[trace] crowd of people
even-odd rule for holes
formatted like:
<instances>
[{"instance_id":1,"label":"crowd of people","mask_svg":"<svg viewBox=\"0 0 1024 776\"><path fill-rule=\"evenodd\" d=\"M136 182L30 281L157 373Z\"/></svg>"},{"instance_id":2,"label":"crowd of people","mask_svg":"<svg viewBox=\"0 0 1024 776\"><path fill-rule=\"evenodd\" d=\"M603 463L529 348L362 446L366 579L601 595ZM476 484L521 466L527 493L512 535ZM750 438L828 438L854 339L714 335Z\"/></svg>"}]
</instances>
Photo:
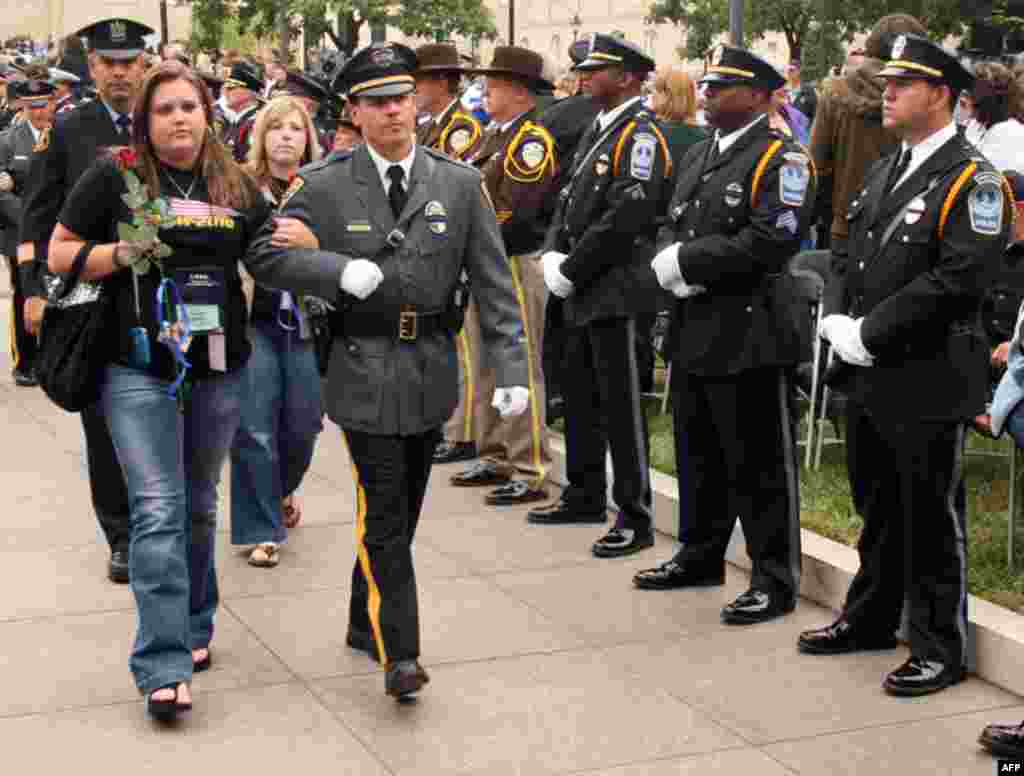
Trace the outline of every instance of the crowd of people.
<instances>
[{"instance_id":1,"label":"crowd of people","mask_svg":"<svg viewBox=\"0 0 1024 776\"><path fill-rule=\"evenodd\" d=\"M131 585L140 618L129 665L150 714L165 721L192 707L191 676L210 667L218 596L214 543L220 472L231 460L231 539L256 567L275 567L303 512L297 496L327 415L341 428L353 465L358 507L347 644L385 666L385 692L403 700L424 688L412 544L433 464L464 462L452 485L484 488L490 506L530 504L529 525L604 525L590 549L600 559L639 554L654 546L648 427L641 400L654 381L654 322L670 314L661 354L670 365L681 546L672 558L634 574L634 586L648 591L724 585L726 546L739 519L753 565L749 587L721 609L723 623L750 627L791 613L800 594L801 563L794 379L808 356L808 320L790 270L807 247L832 251L819 335L833 353L825 382L846 397L848 469L855 507L864 519L859 569L836 622L798 635L797 649L816 656L895 648L902 618L911 656L884 678L884 691L900 697L936 693L966 678L967 643L964 434L971 425L996 436L1005 428L1024 444L1024 361L1018 320L993 329L982 312L997 284L1012 287L1017 200L1024 198L1024 74L994 60L971 65L929 40L918 19L900 14L882 18L842 71L818 84L803 84L798 61L780 70L747 49L716 45L699 75L663 66L621 37L596 33L574 43L561 80L538 52L499 45L489 66L468 64L453 44L374 43L356 52L328 78L235 56L212 58L168 43L156 62L144 51L150 28L125 18L100 20L67 39L59 61L8 63L0 148L0 212L14 291L14 379L29 388L53 277L76 273L110 298L99 400L82 411L94 509L110 546L110 580ZM564 417L568 486L552 500L550 424ZM980 742L998 754L1024 756L1023 726L991 725ZM122 227L141 212L153 214L157 237L134 239ZM611 450L611 525L605 453ZM1009 366L993 387L992 365Z\"/></svg>"}]
</instances>

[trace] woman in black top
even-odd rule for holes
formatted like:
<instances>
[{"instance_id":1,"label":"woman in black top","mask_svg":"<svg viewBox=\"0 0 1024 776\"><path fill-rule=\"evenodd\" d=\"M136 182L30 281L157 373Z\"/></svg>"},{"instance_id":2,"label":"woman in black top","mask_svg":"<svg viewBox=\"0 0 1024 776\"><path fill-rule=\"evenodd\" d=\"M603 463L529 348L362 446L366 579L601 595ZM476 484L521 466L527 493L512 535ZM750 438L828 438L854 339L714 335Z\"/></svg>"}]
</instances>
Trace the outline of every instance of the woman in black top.
<instances>
[{"instance_id":1,"label":"woman in black top","mask_svg":"<svg viewBox=\"0 0 1024 776\"><path fill-rule=\"evenodd\" d=\"M82 277L102 281L114 301L109 327L110 353L100 400L128 486L131 505L131 583L138 610L138 632L129 664L152 715L166 719L191 706L191 674L209 666L209 648L218 596L213 557L218 478L239 421L241 382L250 347L246 339L246 310L237 266L250 241L271 211L253 180L237 166L209 128L214 106L206 86L187 66L171 59L149 73L133 112L133 146L113 151L82 176L66 202L50 243L50 270L66 273L81 248L89 251ZM148 259L138 242L119 241L119 224L131 224L133 213L129 206L167 211L160 220L158 238L172 251L161 259L162 269ZM130 180L145 186L132 197Z\"/></svg>"}]
</instances>

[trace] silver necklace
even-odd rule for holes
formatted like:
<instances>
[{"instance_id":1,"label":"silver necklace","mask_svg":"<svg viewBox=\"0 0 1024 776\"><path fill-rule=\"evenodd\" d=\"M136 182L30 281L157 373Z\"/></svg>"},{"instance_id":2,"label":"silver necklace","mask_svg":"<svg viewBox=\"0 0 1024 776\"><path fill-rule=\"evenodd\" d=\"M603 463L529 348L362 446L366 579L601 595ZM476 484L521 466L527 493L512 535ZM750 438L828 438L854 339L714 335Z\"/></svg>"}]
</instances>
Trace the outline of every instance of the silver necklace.
<instances>
[{"instance_id":1,"label":"silver necklace","mask_svg":"<svg viewBox=\"0 0 1024 776\"><path fill-rule=\"evenodd\" d=\"M182 196L184 199L189 200L198 180L198 175L194 175L192 181L187 190L183 189L165 169L164 174L166 178Z\"/></svg>"}]
</instances>

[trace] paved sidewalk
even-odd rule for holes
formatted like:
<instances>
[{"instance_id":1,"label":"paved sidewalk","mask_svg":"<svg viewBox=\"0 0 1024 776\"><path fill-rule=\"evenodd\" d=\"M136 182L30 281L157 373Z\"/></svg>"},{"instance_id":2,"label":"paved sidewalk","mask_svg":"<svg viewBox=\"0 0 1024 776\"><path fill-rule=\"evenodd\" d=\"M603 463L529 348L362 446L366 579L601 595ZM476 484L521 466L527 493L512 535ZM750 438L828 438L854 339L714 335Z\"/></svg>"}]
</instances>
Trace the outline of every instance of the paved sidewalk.
<instances>
[{"instance_id":1,"label":"paved sidewalk","mask_svg":"<svg viewBox=\"0 0 1024 776\"><path fill-rule=\"evenodd\" d=\"M126 666L135 617L129 590L104 580L106 556L92 516L78 418L55 409L38 390L14 387L7 356L8 300L2 299L3 355L0 359L0 485L6 529L0 539L0 737L4 773L299 774L537 776L567 773L606 776L893 774L993 774L995 763L974 744L983 723L1024 718L1023 701L976 678L929 699L890 699L878 687L883 674L903 660L904 651L833 658L802 657L793 646L798 630L830 622L830 613L806 601L784 620L749 629L722 626L717 618L721 605L745 587L745 574L731 567L726 588L663 593L634 591L631 573L669 557L674 543L662 536L654 550L630 559L603 562L588 554L597 526L535 528L524 523L525 509L485 509L481 493L446 486L455 466L435 468L416 545L423 634L423 661L433 677L418 703L399 706L383 694L383 673L367 657L344 647L349 581L354 554L354 502L350 471L338 429L328 423L303 492L304 517L274 570L253 569L229 543L223 516L218 560L224 601L217 620L213 669L195 679L196 709L173 730L149 723Z\"/></svg>"}]
</instances>

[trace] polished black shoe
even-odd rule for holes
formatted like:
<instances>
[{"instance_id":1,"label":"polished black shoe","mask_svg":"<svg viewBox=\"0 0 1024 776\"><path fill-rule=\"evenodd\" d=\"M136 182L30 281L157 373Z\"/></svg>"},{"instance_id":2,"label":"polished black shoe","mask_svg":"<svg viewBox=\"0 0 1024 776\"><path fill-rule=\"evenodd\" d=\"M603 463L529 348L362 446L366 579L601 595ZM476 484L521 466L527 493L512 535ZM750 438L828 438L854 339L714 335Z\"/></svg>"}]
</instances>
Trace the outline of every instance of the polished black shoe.
<instances>
[{"instance_id":1,"label":"polished black shoe","mask_svg":"<svg viewBox=\"0 0 1024 776\"><path fill-rule=\"evenodd\" d=\"M670 560L655 568L641 570L634 575L633 580L635 586L640 589L659 590L666 590L690 587L706 587L723 585L725 581L725 572L724 568L711 573L681 564L674 560Z\"/></svg>"},{"instance_id":2,"label":"polished black shoe","mask_svg":"<svg viewBox=\"0 0 1024 776\"><path fill-rule=\"evenodd\" d=\"M429 682L429 677L417 660L400 660L390 665L387 670L386 677L386 693L400 700L418 692L423 686Z\"/></svg>"},{"instance_id":3,"label":"polished black shoe","mask_svg":"<svg viewBox=\"0 0 1024 776\"><path fill-rule=\"evenodd\" d=\"M771 620L793 611L796 603L779 595L756 589L750 589L739 596L732 602L724 607L721 613L721 621L726 624L741 625L755 624Z\"/></svg>"},{"instance_id":4,"label":"polished black shoe","mask_svg":"<svg viewBox=\"0 0 1024 776\"><path fill-rule=\"evenodd\" d=\"M944 663L912 656L903 665L888 674L883 682L883 688L887 693L897 696L919 696L938 692L966 678L966 670L947 667Z\"/></svg>"},{"instance_id":5,"label":"polished black shoe","mask_svg":"<svg viewBox=\"0 0 1024 776\"><path fill-rule=\"evenodd\" d=\"M34 387L38 386L38 381L33 370L29 370L15 369L13 372L13 378L16 385L20 387Z\"/></svg>"},{"instance_id":6,"label":"polished black shoe","mask_svg":"<svg viewBox=\"0 0 1024 776\"><path fill-rule=\"evenodd\" d=\"M477 463L470 468L451 477L450 481L452 485L463 487L470 487L500 485L511 481L510 475L496 464L485 460Z\"/></svg>"},{"instance_id":7,"label":"polished black shoe","mask_svg":"<svg viewBox=\"0 0 1024 776\"><path fill-rule=\"evenodd\" d=\"M978 741L983 747L996 756L1008 758L1024 759L1024 722L1015 724L990 724L985 727L979 737Z\"/></svg>"},{"instance_id":8,"label":"polished black shoe","mask_svg":"<svg viewBox=\"0 0 1024 776\"><path fill-rule=\"evenodd\" d=\"M893 649L898 645L898 640L891 633L887 635L859 632L846 619L841 618L833 624L822 628L804 631L798 637L798 650L803 653L821 655L833 655L857 652Z\"/></svg>"},{"instance_id":9,"label":"polished black shoe","mask_svg":"<svg viewBox=\"0 0 1024 776\"><path fill-rule=\"evenodd\" d=\"M542 488L531 488L526 481L514 481L494 490L485 497L485 502L489 505L515 505L546 500L548 496L547 491Z\"/></svg>"},{"instance_id":10,"label":"polished black shoe","mask_svg":"<svg viewBox=\"0 0 1024 776\"><path fill-rule=\"evenodd\" d=\"M347 633L346 638L346 645L351 648L367 653L370 658L379 663L380 661L376 643L371 633L350 628Z\"/></svg>"},{"instance_id":11,"label":"polished black shoe","mask_svg":"<svg viewBox=\"0 0 1024 776\"><path fill-rule=\"evenodd\" d=\"M439 464L468 461L478 457L476 446L474 442L452 442L444 440L437 446L433 455L433 462Z\"/></svg>"},{"instance_id":12,"label":"polished black shoe","mask_svg":"<svg viewBox=\"0 0 1024 776\"><path fill-rule=\"evenodd\" d=\"M129 554L127 550L113 550L111 555L108 567L108 578L115 583L126 584L130 582L129 573Z\"/></svg>"},{"instance_id":13,"label":"polished black shoe","mask_svg":"<svg viewBox=\"0 0 1024 776\"><path fill-rule=\"evenodd\" d=\"M632 529L617 523L607 533L592 545L592 552L594 556L602 558L611 558L627 556L654 546L653 529L640 530Z\"/></svg>"},{"instance_id":14,"label":"polished black shoe","mask_svg":"<svg viewBox=\"0 0 1024 776\"><path fill-rule=\"evenodd\" d=\"M584 511L570 505L563 499L551 504L528 511L527 521L533 524L548 525L571 524L604 524L607 519L607 511L603 509L592 511Z\"/></svg>"}]
</instances>

